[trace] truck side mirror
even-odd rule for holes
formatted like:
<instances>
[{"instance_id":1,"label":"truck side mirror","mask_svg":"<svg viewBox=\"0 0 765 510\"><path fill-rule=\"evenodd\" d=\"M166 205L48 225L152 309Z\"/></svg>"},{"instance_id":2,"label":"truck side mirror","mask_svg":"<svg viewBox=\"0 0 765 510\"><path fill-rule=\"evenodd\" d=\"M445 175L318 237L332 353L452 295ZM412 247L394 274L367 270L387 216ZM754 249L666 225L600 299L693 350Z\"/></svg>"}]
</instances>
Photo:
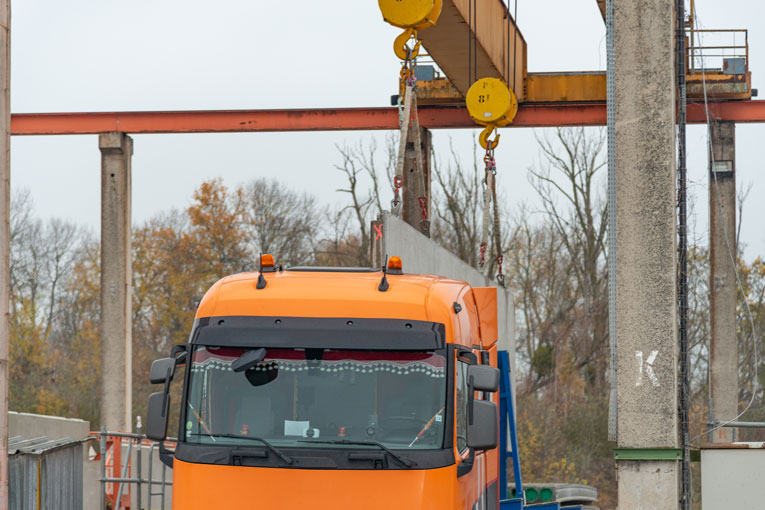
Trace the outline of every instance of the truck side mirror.
<instances>
[{"instance_id":1,"label":"truck side mirror","mask_svg":"<svg viewBox=\"0 0 765 510\"><path fill-rule=\"evenodd\" d=\"M167 435L170 401L170 395L164 391L152 393L149 398L147 409L146 430L146 436L150 439L157 441L163 441Z\"/></svg>"},{"instance_id":2,"label":"truck side mirror","mask_svg":"<svg viewBox=\"0 0 765 510\"><path fill-rule=\"evenodd\" d=\"M171 357L172 358L163 358L155 360L152 364L150 372L150 382L153 384L160 384L165 383L169 372L169 378L171 381L174 374L176 363L176 359Z\"/></svg>"},{"instance_id":3,"label":"truck side mirror","mask_svg":"<svg viewBox=\"0 0 765 510\"><path fill-rule=\"evenodd\" d=\"M490 450L496 448L498 444L499 435L498 430L498 416L497 407L495 403L483 400L473 400L473 421L469 421L467 431L467 445L478 450Z\"/></svg>"},{"instance_id":4,"label":"truck side mirror","mask_svg":"<svg viewBox=\"0 0 765 510\"><path fill-rule=\"evenodd\" d=\"M468 380L472 379L473 389L477 391L491 392L495 392L499 389L500 372L498 368L484 365L471 365L468 369Z\"/></svg>"}]
</instances>

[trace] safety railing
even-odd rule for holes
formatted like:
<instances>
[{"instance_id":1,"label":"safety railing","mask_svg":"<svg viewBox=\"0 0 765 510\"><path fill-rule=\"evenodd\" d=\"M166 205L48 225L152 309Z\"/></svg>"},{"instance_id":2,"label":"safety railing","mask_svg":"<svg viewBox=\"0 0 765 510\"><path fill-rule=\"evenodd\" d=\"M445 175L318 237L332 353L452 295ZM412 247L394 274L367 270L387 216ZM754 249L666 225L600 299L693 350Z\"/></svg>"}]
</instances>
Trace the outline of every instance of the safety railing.
<instances>
[{"instance_id":1,"label":"safety railing","mask_svg":"<svg viewBox=\"0 0 765 510\"><path fill-rule=\"evenodd\" d=\"M686 32L688 44L687 66L689 73L714 72L721 72L725 74L747 74L749 60L748 29L702 29L688 28ZM735 65L737 69L726 69L726 60L729 65Z\"/></svg>"},{"instance_id":2,"label":"safety railing","mask_svg":"<svg viewBox=\"0 0 765 510\"><path fill-rule=\"evenodd\" d=\"M167 466L158 459L159 443L146 439L145 434L118 432L108 432L103 427L99 433L91 433L98 437L100 444L99 452L94 460L100 460L101 510L139 510L159 508L165 510L168 498L166 495L167 487L172 485L172 481L168 479ZM159 507L152 504L154 497L159 499ZM157 468L160 472L159 478L155 479ZM135 499L133 499L133 488L135 488ZM155 466L158 461L161 467Z\"/></svg>"}]
</instances>

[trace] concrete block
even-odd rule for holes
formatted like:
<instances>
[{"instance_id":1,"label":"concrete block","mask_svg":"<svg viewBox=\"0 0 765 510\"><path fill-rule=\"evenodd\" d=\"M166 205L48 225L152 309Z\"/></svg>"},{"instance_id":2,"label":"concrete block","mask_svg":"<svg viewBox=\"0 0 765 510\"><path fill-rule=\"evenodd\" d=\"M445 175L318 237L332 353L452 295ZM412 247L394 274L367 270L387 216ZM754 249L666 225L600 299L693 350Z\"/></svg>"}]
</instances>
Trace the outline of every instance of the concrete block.
<instances>
[{"instance_id":1,"label":"concrete block","mask_svg":"<svg viewBox=\"0 0 765 510\"><path fill-rule=\"evenodd\" d=\"M637 510L678 509L678 501L679 467L677 461L619 461L617 469L619 510Z\"/></svg>"},{"instance_id":2,"label":"concrete block","mask_svg":"<svg viewBox=\"0 0 765 510\"><path fill-rule=\"evenodd\" d=\"M99 135L99 149L104 150L115 150L128 152L128 150L132 150L132 147L128 148L130 144L126 143L126 139L130 139L124 133L118 132L110 132L108 133L103 133Z\"/></svg>"}]
</instances>

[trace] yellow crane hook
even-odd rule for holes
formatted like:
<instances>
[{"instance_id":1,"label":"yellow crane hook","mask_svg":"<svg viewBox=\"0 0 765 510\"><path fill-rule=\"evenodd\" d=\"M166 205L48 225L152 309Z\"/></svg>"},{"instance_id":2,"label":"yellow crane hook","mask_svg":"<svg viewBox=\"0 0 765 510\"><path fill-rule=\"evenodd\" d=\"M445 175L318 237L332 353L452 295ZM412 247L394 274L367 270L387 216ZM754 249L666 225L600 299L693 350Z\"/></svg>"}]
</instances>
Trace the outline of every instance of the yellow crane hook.
<instances>
[{"instance_id":1,"label":"yellow crane hook","mask_svg":"<svg viewBox=\"0 0 765 510\"><path fill-rule=\"evenodd\" d=\"M378 0L378 4L385 21L394 26L405 29L394 41L394 53L402 60L414 58L418 55L421 43L417 38L417 31L435 25L442 9L442 0ZM413 36L417 42L409 52L406 44Z\"/></svg>"},{"instance_id":2,"label":"yellow crane hook","mask_svg":"<svg viewBox=\"0 0 765 510\"><path fill-rule=\"evenodd\" d=\"M417 38L417 33L416 29L408 28L401 34L395 38L393 48L394 46L394 52L398 58L402 60L413 59L418 56L421 43ZM411 50L408 48L407 43L413 36L416 42Z\"/></svg>"},{"instance_id":3,"label":"yellow crane hook","mask_svg":"<svg viewBox=\"0 0 765 510\"><path fill-rule=\"evenodd\" d=\"M499 141L500 135L497 131L496 137L492 140L489 140L489 136L497 129L497 125L493 124L489 124L483 129L479 135L479 143L481 147L488 150L490 149L492 150L496 148Z\"/></svg>"}]
</instances>

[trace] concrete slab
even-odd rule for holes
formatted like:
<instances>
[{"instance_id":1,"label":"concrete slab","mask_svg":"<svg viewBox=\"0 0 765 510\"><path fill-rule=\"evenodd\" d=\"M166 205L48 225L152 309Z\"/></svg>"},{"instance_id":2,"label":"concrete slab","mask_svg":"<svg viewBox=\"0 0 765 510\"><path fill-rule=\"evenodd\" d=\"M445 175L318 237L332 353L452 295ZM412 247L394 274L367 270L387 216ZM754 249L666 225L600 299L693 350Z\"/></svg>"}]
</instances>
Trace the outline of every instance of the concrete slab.
<instances>
[{"instance_id":1,"label":"concrete slab","mask_svg":"<svg viewBox=\"0 0 765 510\"><path fill-rule=\"evenodd\" d=\"M383 219L382 253L402 258L404 272L410 273L438 275L463 280L475 287L497 286L495 282L436 243L394 215L384 212ZM510 353L511 365L514 373L515 369L515 316L514 297L509 290L501 288L497 291L498 313L498 348L506 350Z\"/></svg>"},{"instance_id":2,"label":"concrete slab","mask_svg":"<svg viewBox=\"0 0 765 510\"><path fill-rule=\"evenodd\" d=\"M9 429L9 437L19 436L28 439L46 436L50 440L69 438L77 440L87 438L90 431L90 425L88 421L72 418L67 418L27 413L21 413L9 411L8 415Z\"/></svg>"}]
</instances>

